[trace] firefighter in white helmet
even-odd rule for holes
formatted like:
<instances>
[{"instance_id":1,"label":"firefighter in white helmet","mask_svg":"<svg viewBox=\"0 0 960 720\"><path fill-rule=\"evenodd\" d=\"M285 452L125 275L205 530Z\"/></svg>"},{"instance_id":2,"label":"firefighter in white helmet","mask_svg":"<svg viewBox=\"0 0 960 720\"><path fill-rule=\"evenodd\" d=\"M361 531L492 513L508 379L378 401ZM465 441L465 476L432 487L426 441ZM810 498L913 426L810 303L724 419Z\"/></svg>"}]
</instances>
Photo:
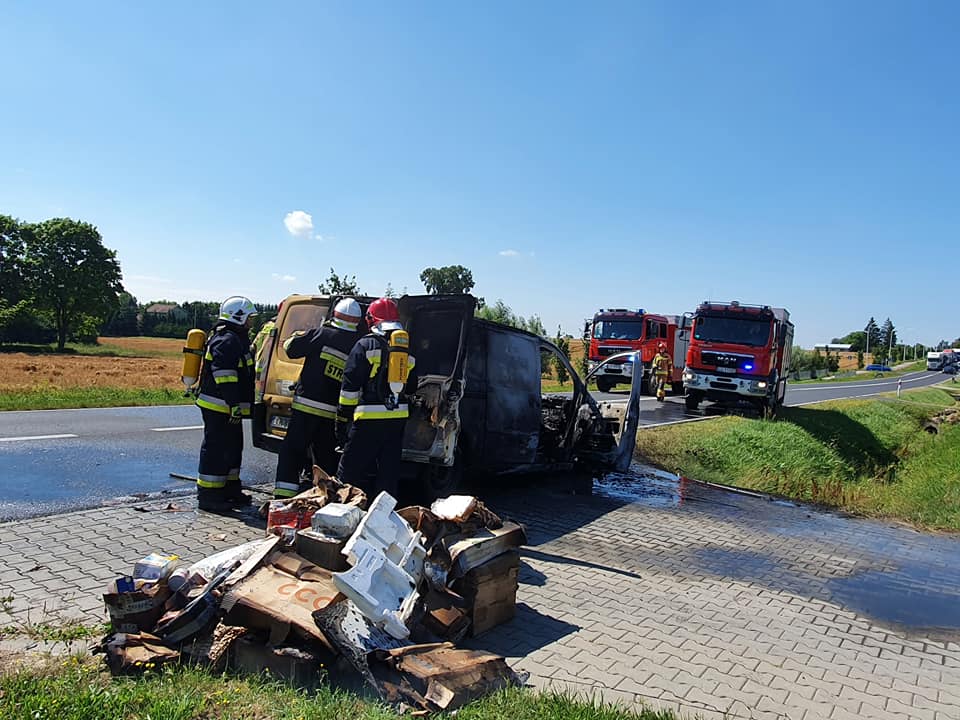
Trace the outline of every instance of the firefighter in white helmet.
<instances>
[{"instance_id":1,"label":"firefighter in white helmet","mask_svg":"<svg viewBox=\"0 0 960 720\"><path fill-rule=\"evenodd\" d=\"M660 342L658 345L658 352L652 362L651 368L656 391L656 397L657 401L662 402L665 400L666 388L673 371L672 359L668 353L666 343Z\"/></svg>"},{"instance_id":2,"label":"firefighter in white helmet","mask_svg":"<svg viewBox=\"0 0 960 720\"><path fill-rule=\"evenodd\" d=\"M254 359L251 353L248 331L251 318L257 314L257 307L247 297L233 296L222 302L217 324L210 333L205 348L196 403L201 409L204 425L203 439L200 451L197 487L199 509L214 512L225 512L250 503L250 497L241 491L240 473L243 447L242 418L250 418L254 392Z\"/></svg>"},{"instance_id":3,"label":"firefighter in white helmet","mask_svg":"<svg viewBox=\"0 0 960 720\"><path fill-rule=\"evenodd\" d=\"M335 421L342 378L348 354L358 339L358 327L362 319L362 312L357 300L347 297L337 302L328 320L319 327L308 331L297 331L284 341L284 350L290 358L305 358L292 402L292 414L288 428L279 452L274 493L276 498L290 497L310 487L311 480L301 480L300 473L307 455L308 447L312 449L312 463L320 467L332 477L336 472L339 456L335 448Z\"/></svg>"}]
</instances>

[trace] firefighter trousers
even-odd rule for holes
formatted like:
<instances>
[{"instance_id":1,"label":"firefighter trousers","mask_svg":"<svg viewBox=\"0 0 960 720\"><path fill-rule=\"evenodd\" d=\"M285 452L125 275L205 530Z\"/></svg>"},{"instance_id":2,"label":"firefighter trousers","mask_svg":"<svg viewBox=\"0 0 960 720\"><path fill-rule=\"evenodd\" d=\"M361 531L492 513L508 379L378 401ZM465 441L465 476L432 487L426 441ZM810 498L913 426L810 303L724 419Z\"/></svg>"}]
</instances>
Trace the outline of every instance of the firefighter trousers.
<instances>
[{"instance_id":1,"label":"firefighter trousers","mask_svg":"<svg viewBox=\"0 0 960 720\"><path fill-rule=\"evenodd\" d=\"M341 482L357 486L364 490L371 501L382 490L396 498L399 487L399 478L402 462L402 447L406 418L358 420L352 423L339 465L337 476ZM375 478L369 477L375 473Z\"/></svg>"},{"instance_id":2,"label":"firefighter trousers","mask_svg":"<svg viewBox=\"0 0 960 720\"><path fill-rule=\"evenodd\" d=\"M317 465L330 475L335 475L339 458L335 448L336 442L334 424L334 420L293 409L290 422L279 451L274 490L275 497L290 497L312 485L312 481L301 489L300 476L302 469L312 469L312 465Z\"/></svg>"},{"instance_id":3,"label":"firefighter trousers","mask_svg":"<svg viewBox=\"0 0 960 720\"><path fill-rule=\"evenodd\" d=\"M240 494L240 472L243 448L243 431L241 423L231 423L227 414L201 408L204 426L202 443L200 451L198 474L198 494L212 497Z\"/></svg>"}]
</instances>

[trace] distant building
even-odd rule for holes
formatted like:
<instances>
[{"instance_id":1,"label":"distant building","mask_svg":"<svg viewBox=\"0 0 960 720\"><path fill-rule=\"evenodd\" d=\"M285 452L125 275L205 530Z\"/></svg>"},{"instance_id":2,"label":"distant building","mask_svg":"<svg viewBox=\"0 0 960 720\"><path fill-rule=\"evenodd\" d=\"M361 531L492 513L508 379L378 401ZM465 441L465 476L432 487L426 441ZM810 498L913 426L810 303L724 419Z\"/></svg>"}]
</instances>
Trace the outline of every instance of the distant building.
<instances>
[{"instance_id":1,"label":"distant building","mask_svg":"<svg viewBox=\"0 0 960 720\"><path fill-rule=\"evenodd\" d=\"M838 358L838 371L858 370L858 353L851 350L851 344L829 343L822 343L814 345L814 350ZM872 363L872 354L867 353L863 355L863 359L864 365Z\"/></svg>"},{"instance_id":2,"label":"distant building","mask_svg":"<svg viewBox=\"0 0 960 720\"><path fill-rule=\"evenodd\" d=\"M828 343L824 343L820 344L815 344L814 350L827 351L831 353L846 352L851 351L852 345L848 344Z\"/></svg>"},{"instance_id":3,"label":"distant building","mask_svg":"<svg viewBox=\"0 0 960 720\"><path fill-rule=\"evenodd\" d=\"M184 323L187 319L187 311L175 303L154 303L144 309L143 315L152 315L163 321L175 323Z\"/></svg>"}]
</instances>

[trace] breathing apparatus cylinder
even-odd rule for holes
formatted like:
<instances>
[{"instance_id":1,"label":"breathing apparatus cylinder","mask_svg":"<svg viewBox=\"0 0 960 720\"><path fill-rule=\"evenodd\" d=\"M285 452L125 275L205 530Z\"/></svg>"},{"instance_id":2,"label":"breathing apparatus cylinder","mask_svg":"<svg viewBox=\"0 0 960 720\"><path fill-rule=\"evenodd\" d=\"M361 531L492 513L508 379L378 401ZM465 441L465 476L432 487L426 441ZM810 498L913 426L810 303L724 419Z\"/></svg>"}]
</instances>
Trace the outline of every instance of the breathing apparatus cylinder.
<instances>
[{"instance_id":1,"label":"breathing apparatus cylinder","mask_svg":"<svg viewBox=\"0 0 960 720\"><path fill-rule=\"evenodd\" d=\"M404 329L397 329L391 333L389 341L390 348L387 378L390 389L395 395L401 393L409 375L409 335Z\"/></svg>"},{"instance_id":2,"label":"breathing apparatus cylinder","mask_svg":"<svg viewBox=\"0 0 960 720\"><path fill-rule=\"evenodd\" d=\"M185 345L182 350L184 354L183 359L181 379L185 386L188 388L192 387L197 381L199 377L203 354L203 350L206 340L206 334L203 330L197 329L193 329L188 332Z\"/></svg>"}]
</instances>

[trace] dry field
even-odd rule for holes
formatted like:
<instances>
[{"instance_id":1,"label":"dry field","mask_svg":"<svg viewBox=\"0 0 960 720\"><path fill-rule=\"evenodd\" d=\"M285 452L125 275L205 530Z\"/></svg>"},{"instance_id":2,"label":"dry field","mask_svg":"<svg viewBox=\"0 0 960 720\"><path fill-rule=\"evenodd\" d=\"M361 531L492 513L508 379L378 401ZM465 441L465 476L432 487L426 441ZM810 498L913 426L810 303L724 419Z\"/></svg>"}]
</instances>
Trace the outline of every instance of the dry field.
<instances>
[{"instance_id":1,"label":"dry field","mask_svg":"<svg viewBox=\"0 0 960 720\"><path fill-rule=\"evenodd\" d=\"M142 353L145 357L114 357L98 355L73 355L13 353L0 353L0 392L45 389L85 388L156 389L182 389L180 378L183 341L175 339L131 337L129 338L101 338L99 350L108 351L113 350L137 356Z\"/></svg>"}]
</instances>

